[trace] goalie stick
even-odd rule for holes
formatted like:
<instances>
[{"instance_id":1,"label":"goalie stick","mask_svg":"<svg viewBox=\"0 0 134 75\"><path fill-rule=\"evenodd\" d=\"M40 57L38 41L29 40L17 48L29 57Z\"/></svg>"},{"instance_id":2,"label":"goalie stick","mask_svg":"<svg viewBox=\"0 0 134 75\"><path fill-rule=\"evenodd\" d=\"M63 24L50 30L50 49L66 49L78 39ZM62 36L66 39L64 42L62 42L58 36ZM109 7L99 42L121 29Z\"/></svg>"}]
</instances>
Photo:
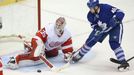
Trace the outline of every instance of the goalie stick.
<instances>
[{"instance_id":1,"label":"goalie stick","mask_svg":"<svg viewBox=\"0 0 134 75\"><path fill-rule=\"evenodd\" d=\"M39 56L42 61L46 64L51 71L56 71L56 67L43 55L42 54Z\"/></svg>"},{"instance_id":2,"label":"goalie stick","mask_svg":"<svg viewBox=\"0 0 134 75\"><path fill-rule=\"evenodd\" d=\"M69 58L68 62L64 65L58 69L58 71L62 71L63 70L69 66L71 64L74 52L73 52ZM76 50L76 52L77 52L77 51Z\"/></svg>"},{"instance_id":3,"label":"goalie stick","mask_svg":"<svg viewBox=\"0 0 134 75\"><path fill-rule=\"evenodd\" d=\"M44 63L48 66L51 71L55 72L59 72L63 70L68 67L71 63L74 63L72 62L73 54L76 52L80 50L78 50L74 52L73 52L69 58L69 61L64 65L60 67L55 67L45 56L41 55L40 54L40 59L44 61Z\"/></svg>"},{"instance_id":4,"label":"goalie stick","mask_svg":"<svg viewBox=\"0 0 134 75\"><path fill-rule=\"evenodd\" d=\"M79 49L76 51L72 52L71 56L69 57L69 61L64 65L57 70L60 71L61 71L68 67L71 63L74 63L72 60L74 53L78 52L79 50Z\"/></svg>"},{"instance_id":5,"label":"goalie stick","mask_svg":"<svg viewBox=\"0 0 134 75\"><path fill-rule=\"evenodd\" d=\"M68 62L64 65L63 66L58 68L59 67L54 66L45 56L41 55L40 54L40 59L46 64L51 71L55 72L59 72L63 70L69 66L72 58L72 56L70 57L69 62Z\"/></svg>"},{"instance_id":6,"label":"goalie stick","mask_svg":"<svg viewBox=\"0 0 134 75\"><path fill-rule=\"evenodd\" d=\"M121 64L120 61L116 60L118 59L110 58L110 61L117 64ZM134 59L134 56L126 60L128 62L133 59Z\"/></svg>"}]
</instances>

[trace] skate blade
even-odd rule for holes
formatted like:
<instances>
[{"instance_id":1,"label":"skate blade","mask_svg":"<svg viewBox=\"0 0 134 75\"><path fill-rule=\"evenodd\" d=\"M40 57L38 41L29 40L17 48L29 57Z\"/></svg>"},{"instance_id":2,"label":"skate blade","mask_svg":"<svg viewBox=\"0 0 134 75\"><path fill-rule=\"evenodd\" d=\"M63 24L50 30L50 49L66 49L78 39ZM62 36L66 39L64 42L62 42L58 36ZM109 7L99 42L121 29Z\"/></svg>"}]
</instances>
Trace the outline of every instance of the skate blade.
<instances>
[{"instance_id":1,"label":"skate blade","mask_svg":"<svg viewBox=\"0 0 134 75\"><path fill-rule=\"evenodd\" d=\"M131 67L126 67L125 70L123 67L118 69L120 72L125 72L129 70L130 68Z\"/></svg>"}]
</instances>

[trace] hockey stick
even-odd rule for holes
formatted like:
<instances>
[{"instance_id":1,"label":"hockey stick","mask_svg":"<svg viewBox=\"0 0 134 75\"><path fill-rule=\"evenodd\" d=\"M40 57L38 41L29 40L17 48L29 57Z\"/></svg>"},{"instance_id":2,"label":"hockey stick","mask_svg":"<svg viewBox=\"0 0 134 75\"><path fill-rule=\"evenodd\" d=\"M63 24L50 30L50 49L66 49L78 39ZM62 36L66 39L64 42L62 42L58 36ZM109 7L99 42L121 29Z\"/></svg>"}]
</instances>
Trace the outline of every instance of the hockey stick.
<instances>
[{"instance_id":1,"label":"hockey stick","mask_svg":"<svg viewBox=\"0 0 134 75\"><path fill-rule=\"evenodd\" d=\"M128 62L133 59L134 59L134 56L130 58L126 61Z\"/></svg>"},{"instance_id":2,"label":"hockey stick","mask_svg":"<svg viewBox=\"0 0 134 75\"><path fill-rule=\"evenodd\" d=\"M71 56L70 57L68 62L57 70L60 71L61 71L68 67L69 67L70 64L75 62L72 61L72 60L74 53L78 52L79 50L79 49L76 51L72 52Z\"/></svg>"},{"instance_id":3,"label":"hockey stick","mask_svg":"<svg viewBox=\"0 0 134 75\"><path fill-rule=\"evenodd\" d=\"M68 67L71 63L73 56L74 53L80 51L78 50L74 52L73 52L70 57L68 62L64 65L60 67L55 67L45 56L41 55L40 54L40 59L43 60L44 63L48 66L51 71L55 72L59 72L63 70Z\"/></svg>"},{"instance_id":4,"label":"hockey stick","mask_svg":"<svg viewBox=\"0 0 134 75\"><path fill-rule=\"evenodd\" d=\"M110 57L110 61L117 64L121 64L117 59L111 58ZM134 59L134 56L126 60L128 62L133 59Z\"/></svg>"},{"instance_id":5,"label":"hockey stick","mask_svg":"<svg viewBox=\"0 0 134 75\"><path fill-rule=\"evenodd\" d=\"M45 56L41 54L40 56L39 56L42 61L46 64L51 71L55 72L59 72L60 70L60 69L54 66Z\"/></svg>"},{"instance_id":6,"label":"hockey stick","mask_svg":"<svg viewBox=\"0 0 134 75\"><path fill-rule=\"evenodd\" d=\"M58 67L58 72L63 70L67 68L68 66L69 68L69 64L70 65L72 60L73 54L72 54L69 59L69 60L66 64L59 68Z\"/></svg>"},{"instance_id":7,"label":"hockey stick","mask_svg":"<svg viewBox=\"0 0 134 75\"><path fill-rule=\"evenodd\" d=\"M40 58L44 63L45 64L46 64L51 71L55 72L59 72L63 70L70 65L70 62L67 63L63 66L58 68L53 65L45 56L41 55L40 54Z\"/></svg>"}]
</instances>

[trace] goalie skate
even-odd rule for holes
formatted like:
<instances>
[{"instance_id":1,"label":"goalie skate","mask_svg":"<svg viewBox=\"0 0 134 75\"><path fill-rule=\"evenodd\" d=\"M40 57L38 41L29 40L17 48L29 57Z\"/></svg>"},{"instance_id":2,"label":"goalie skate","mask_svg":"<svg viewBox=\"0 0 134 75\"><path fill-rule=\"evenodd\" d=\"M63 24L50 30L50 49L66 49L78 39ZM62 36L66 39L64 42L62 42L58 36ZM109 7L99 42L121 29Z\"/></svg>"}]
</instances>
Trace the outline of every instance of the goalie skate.
<instances>
[{"instance_id":1,"label":"goalie skate","mask_svg":"<svg viewBox=\"0 0 134 75\"><path fill-rule=\"evenodd\" d=\"M8 62L6 67L10 69L14 70L18 68L18 66L14 57L10 57L10 58L9 62Z\"/></svg>"}]
</instances>

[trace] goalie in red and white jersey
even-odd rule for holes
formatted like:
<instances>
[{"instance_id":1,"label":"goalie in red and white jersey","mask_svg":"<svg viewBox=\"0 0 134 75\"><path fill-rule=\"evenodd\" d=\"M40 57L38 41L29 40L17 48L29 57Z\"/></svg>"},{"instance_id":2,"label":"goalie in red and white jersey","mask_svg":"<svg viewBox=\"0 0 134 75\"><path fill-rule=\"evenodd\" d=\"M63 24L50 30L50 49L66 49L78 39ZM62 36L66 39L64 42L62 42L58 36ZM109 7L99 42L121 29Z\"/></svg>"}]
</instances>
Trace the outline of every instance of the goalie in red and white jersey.
<instances>
[{"instance_id":1,"label":"goalie in red and white jersey","mask_svg":"<svg viewBox=\"0 0 134 75\"><path fill-rule=\"evenodd\" d=\"M64 60L67 61L69 55L73 52L72 41L71 35L70 33L65 26L66 26L66 22L64 17L59 17L56 21L55 23L51 23L47 25L39 31L37 32L35 37L33 37L31 41L31 45L25 44L24 44L26 48L28 51L26 53L17 55L17 56L11 58L9 62L8 63L8 68L15 69L19 67L19 66L21 62L23 66L24 65L28 64L28 62L26 63L23 62L29 61L30 62L29 64L32 65L31 61L32 62L34 62L33 66L34 64L35 66L35 62L40 63L40 57L39 59L40 54L44 54L47 57L54 57L58 55L58 50L62 50L62 51L64 54Z\"/></svg>"}]
</instances>

